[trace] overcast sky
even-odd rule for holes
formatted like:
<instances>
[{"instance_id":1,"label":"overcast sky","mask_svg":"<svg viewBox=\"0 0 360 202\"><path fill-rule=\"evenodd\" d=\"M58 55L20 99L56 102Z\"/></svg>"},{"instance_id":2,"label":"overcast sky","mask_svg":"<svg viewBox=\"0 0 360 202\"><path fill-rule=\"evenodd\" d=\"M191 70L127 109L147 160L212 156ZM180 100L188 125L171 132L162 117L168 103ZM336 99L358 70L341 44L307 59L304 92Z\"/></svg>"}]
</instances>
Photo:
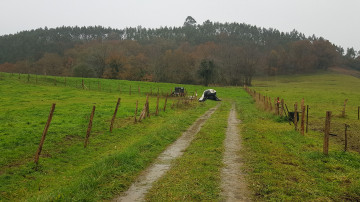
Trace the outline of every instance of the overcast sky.
<instances>
[{"instance_id":1,"label":"overcast sky","mask_svg":"<svg viewBox=\"0 0 360 202\"><path fill-rule=\"evenodd\" d=\"M125 1L121 0L0 0L0 35L11 34L21 31L45 27L52 28L60 26L89 26L100 25L106 27L118 28L133 27L140 25L147 28L157 28L161 26L182 26L187 16L192 16L201 25L206 19L215 22L232 22L245 23L267 28L275 28L281 31L288 32L295 29L307 36L314 34L323 37L344 48L353 47L360 51L360 0L129 0Z\"/></svg>"}]
</instances>

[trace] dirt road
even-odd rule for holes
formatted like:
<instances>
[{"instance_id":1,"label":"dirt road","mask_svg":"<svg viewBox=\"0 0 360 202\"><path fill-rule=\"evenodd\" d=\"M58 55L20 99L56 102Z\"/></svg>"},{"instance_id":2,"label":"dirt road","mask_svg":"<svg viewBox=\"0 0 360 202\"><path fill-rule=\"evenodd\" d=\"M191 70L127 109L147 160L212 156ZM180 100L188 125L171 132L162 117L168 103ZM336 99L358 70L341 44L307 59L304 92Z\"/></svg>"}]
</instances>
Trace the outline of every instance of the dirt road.
<instances>
[{"instance_id":1,"label":"dirt road","mask_svg":"<svg viewBox=\"0 0 360 202\"><path fill-rule=\"evenodd\" d=\"M195 136L200 130L202 126L206 121L215 111L218 107L218 104L216 107L212 108L194 122L192 126L188 130L182 134L182 136L171 145L162 153L159 156L155 161L155 163L145 170L124 194L113 200L116 201L143 201L145 196L145 195L152 186L152 184L156 181L163 175L171 168L171 162L175 159L183 155L185 149L188 147Z\"/></svg>"},{"instance_id":2,"label":"dirt road","mask_svg":"<svg viewBox=\"0 0 360 202\"><path fill-rule=\"evenodd\" d=\"M249 191L246 184L244 174L241 170L242 164L242 158L240 153L241 147L241 141L240 134L238 128L239 120L237 119L235 105L233 104L229 115L225 141L224 144L225 149L224 156L223 160L224 166L221 173L221 184L222 192L221 194L224 201L251 201L249 197L250 196Z\"/></svg>"}]
</instances>

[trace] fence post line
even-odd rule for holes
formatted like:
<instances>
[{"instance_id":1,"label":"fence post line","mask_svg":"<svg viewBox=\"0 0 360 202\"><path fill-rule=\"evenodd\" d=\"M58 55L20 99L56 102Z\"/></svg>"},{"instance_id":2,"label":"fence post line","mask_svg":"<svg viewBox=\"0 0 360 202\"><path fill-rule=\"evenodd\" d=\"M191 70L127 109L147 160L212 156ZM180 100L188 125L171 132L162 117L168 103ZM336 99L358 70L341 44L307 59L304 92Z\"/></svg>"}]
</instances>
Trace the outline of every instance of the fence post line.
<instances>
[{"instance_id":1,"label":"fence post line","mask_svg":"<svg viewBox=\"0 0 360 202\"><path fill-rule=\"evenodd\" d=\"M298 106L297 101L294 105L294 121L295 131L297 131L297 117L298 119L297 112L297 104Z\"/></svg>"},{"instance_id":2,"label":"fence post line","mask_svg":"<svg viewBox=\"0 0 360 202\"><path fill-rule=\"evenodd\" d=\"M331 116L332 112L331 111L327 111L326 114L325 127L324 138L323 153L326 155L328 155L329 145L329 140L330 128Z\"/></svg>"},{"instance_id":3,"label":"fence post line","mask_svg":"<svg viewBox=\"0 0 360 202\"><path fill-rule=\"evenodd\" d=\"M302 109L301 124L301 134L304 135L304 131L305 119L305 107L306 106L302 105Z\"/></svg>"},{"instance_id":4,"label":"fence post line","mask_svg":"<svg viewBox=\"0 0 360 202\"><path fill-rule=\"evenodd\" d=\"M43 132L42 136L37 152L36 152L34 160L35 164L38 164L39 157L41 153L42 149L45 139L46 135L52 119L55 108L55 103L52 104L52 105L48 119Z\"/></svg>"},{"instance_id":5,"label":"fence post line","mask_svg":"<svg viewBox=\"0 0 360 202\"><path fill-rule=\"evenodd\" d=\"M121 98L118 98L118 99L114 113L112 118L110 128L110 132L112 132L113 126L116 116L120 102Z\"/></svg>"},{"instance_id":6,"label":"fence post line","mask_svg":"<svg viewBox=\"0 0 360 202\"><path fill-rule=\"evenodd\" d=\"M92 109L92 110L88 126L87 133L85 138L84 147L85 149L87 146L89 137L91 132L93 120L94 115L95 111L95 104Z\"/></svg>"}]
</instances>

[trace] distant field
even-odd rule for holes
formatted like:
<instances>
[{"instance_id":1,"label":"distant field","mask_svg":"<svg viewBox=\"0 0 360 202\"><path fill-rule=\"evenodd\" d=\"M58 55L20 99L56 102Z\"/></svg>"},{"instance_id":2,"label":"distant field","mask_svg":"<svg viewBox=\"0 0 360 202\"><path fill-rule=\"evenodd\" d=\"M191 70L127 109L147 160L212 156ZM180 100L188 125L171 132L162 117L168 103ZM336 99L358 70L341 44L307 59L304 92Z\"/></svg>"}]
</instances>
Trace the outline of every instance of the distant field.
<instances>
[{"instance_id":1,"label":"distant field","mask_svg":"<svg viewBox=\"0 0 360 202\"><path fill-rule=\"evenodd\" d=\"M306 76L294 75L261 78L254 80L252 89L266 96L270 96L272 100L277 97L283 98L290 111L293 111L295 102L298 102L298 111L300 108L300 102L303 97L305 101L305 105L309 105L309 128L316 131L322 132L325 122L326 111L332 111L332 118L331 133L337 134L336 138L331 136L331 140L337 144L343 144L344 140L344 136L345 124L351 125L348 132L350 141L349 145L350 149L360 152L360 120L358 120L358 108L360 105L360 79L352 76L335 74L331 73L325 73L327 74L310 75ZM346 106L346 117L341 117L342 112L345 99L349 99Z\"/></svg>"}]
</instances>

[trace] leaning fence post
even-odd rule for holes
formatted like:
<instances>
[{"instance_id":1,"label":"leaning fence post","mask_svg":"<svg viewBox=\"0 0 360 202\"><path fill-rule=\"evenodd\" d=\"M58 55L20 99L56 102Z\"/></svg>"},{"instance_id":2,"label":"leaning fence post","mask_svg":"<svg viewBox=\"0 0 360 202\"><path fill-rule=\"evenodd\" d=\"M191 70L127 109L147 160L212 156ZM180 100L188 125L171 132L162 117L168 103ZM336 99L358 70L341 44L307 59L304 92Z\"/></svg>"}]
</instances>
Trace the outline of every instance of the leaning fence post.
<instances>
[{"instance_id":1,"label":"leaning fence post","mask_svg":"<svg viewBox=\"0 0 360 202\"><path fill-rule=\"evenodd\" d=\"M85 138L84 147L85 149L87 146L89 137L91 132L93 120L94 115L95 111L95 105L94 105L92 110L88 126L87 133Z\"/></svg>"},{"instance_id":2,"label":"leaning fence post","mask_svg":"<svg viewBox=\"0 0 360 202\"><path fill-rule=\"evenodd\" d=\"M326 113L325 128L324 138L323 153L326 155L328 155L329 145L329 141L330 127L331 115L331 111L327 111Z\"/></svg>"},{"instance_id":3,"label":"leaning fence post","mask_svg":"<svg viewBox=\"0 0 360 202\"><path fill-rule=\"evenodd\" d=\"M121 98L118 98L118 99L114 113L112 118L110 128L110 132L112 132L113 126L116 116L120 102Z\"/></svg>"},{"instance_id":4,"label":"leaning fence post","mask_svg":"<svg viewBox=\"0 0 360 202\"><path fill-rule=\"evenodd\" d=\"M55 108L55 103L52 104L52 105L48 119L43 132L42 136L37 152L36 152L34 160L35 164L38 164L39 157L41 153L42 149L45 139L46 135L52 119Z\"/></svg>"}]
</instances>

